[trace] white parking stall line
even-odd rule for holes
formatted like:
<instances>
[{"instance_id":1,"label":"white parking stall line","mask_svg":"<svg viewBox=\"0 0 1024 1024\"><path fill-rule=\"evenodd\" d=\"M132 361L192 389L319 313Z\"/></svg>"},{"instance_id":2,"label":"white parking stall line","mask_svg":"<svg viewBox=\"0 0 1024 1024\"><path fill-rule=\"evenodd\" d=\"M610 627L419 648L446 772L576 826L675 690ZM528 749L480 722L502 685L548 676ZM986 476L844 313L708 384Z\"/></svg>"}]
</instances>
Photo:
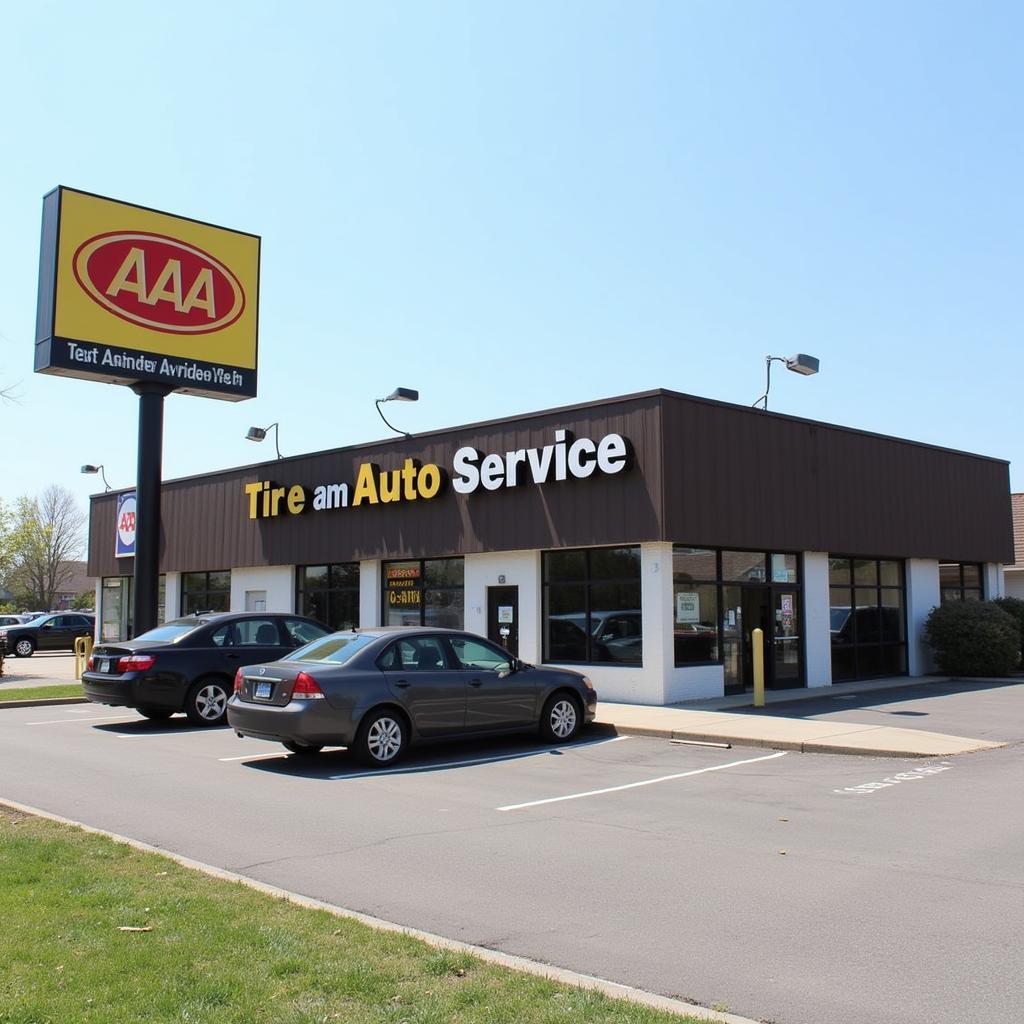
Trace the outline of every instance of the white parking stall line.
<instances>
[{"instance_id":1,"label":"white parking stall line","mask_svg":"<svg viewBox=\"0 0 1024 1024\"><path fill-rule=\"evenodd\" d=\"M284 758L289 756L289 752L285 750L258 754L251 754L229 757L223 757L216 759L220 762L247 761L252 760L274 758Z\"/></svg>"},{"instance_id":2,"label":"white parking stall line","mask_svg":"<svg viewBox=\"0 0 1024 1024\"><path fill-rule=\"evenodd\" d=\"M123 714L117 715L98 716L89 718L80 717L78 718L67 718L56 720L51 720L31 722L24 723L25 725L34 726L60 724L77 724L81 722L96 721L113 721L118 720L127 721Z\"/></svg>"},{"instance_id":3,"label":"white parking stall line","mask_svg":"<svg viewBox=\"0 0 1024 1024\"><path fill-rule=\"evenodd\" d=\"M785 756L786 750L768 755L698 769L601 789L554 797L517 804L501 806L495 809L502 812L517 810L554 803L591 797L660 783L773 759Z\"/></svg>"},{"instance_id":4,"label":"white parking stall line","mask_svg":"<svg viewBox=\"0 0 1024 1024\"><path fill-rule=\"evenodd\" d=\"M329 776L329 780L344 780L366 778L374 778L406 774L423 774L437 771L471 766L504 762L535 757L551 753L562 753L581 748L623 741L630 736L616 736L575 744L571 746L548 747L518 754L504 755L497 755L481 758L415 766L386 770L374 770Z\"/></svg>"}]
</instances>

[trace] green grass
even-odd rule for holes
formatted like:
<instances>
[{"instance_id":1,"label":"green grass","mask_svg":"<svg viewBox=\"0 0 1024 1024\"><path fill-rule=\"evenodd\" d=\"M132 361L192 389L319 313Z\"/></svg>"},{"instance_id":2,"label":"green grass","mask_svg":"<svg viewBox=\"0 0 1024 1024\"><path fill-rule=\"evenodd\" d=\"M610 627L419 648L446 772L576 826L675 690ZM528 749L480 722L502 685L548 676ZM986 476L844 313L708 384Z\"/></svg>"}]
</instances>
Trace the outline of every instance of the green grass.
<instances>
[{"instance_id":1,"label":"green grass","mask_svg":"<svg viewBox=\"0 0 1024 1024\"><path fill-rule=\"evenodd\" d=\"M0 703L10 701L66 697L81 697L83 693L81 683L66 684L8 689L0 689Z\"/></svg>"},{"instance_id":2,"label":"green grass","mask_svg":"<svg viewBox=\"0 0 1024 1024\"><path fill-rule=\"evenodd\" d=\"M357 1024L679 1024L682 1018L494 966L464 953L438 949L405 936L377 931L351 920L312 910L189 870L165 858L0 806L0 1023L5 1024L117 1024L164 1022L183 1024L310 1024L335 1021ZM152 929L138 932L120 931L124 926Z\"/></svg>"}]
</instances>

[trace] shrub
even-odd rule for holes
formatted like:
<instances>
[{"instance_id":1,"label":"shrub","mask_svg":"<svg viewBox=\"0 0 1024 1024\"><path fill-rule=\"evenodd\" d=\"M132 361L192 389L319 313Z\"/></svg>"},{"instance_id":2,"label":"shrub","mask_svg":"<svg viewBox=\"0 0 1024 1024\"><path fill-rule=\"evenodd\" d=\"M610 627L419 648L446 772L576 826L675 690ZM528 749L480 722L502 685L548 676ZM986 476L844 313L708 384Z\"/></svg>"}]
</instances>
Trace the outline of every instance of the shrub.
<instances>
[{"instance_id":1,"label":"shrub","mask_svg":"<svg viewBox=\"0 0 1024 1024\"><path fill-rule=\"evenodd\" d=\"M1024 644L1024 601L1016 597L1006 597L996 598L992 603L997 605L1012 616L1016 621L1022 644ZM1024 649L1022 649L1019 664L1024 667Z\"/></svg>"},{"instance_id":2,"label":"shrub","mask_svg":"<svg viewBox=\"0 0 1024 1024\"><path fill-rule=\"evenodd\" d=\"M1019 664L1021 638L1016 619L993 602L953 601L933 608L925 624L924 638L934 652L939 669L948 675L967 676L1005 676Z\"/></svg>"}]
</instances>

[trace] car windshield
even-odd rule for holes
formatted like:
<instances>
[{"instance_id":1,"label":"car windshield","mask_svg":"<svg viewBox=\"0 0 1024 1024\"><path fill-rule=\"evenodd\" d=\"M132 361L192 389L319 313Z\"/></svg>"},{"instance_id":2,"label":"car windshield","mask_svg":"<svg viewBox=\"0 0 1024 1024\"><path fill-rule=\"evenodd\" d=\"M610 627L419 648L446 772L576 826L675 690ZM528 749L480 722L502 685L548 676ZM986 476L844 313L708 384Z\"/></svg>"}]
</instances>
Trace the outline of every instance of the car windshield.
<instances>
[{"instance_id":1,"label":"car windshield","mask_svg":"<svg viewBox=\"0 0 1024 1024\"><path fill-rule=\"evenodd\" d=\"M26 625L36 625L41 624L49 619L50 617L48 613L44 613L28 619L23 623Z\"/></svg>"},{"instance_id":2,"label":"car windshield","mask_svg":"<svg viewBox=\"0 0 1024 1024\"><path fill-rule=\"evenodd\" d=\"M367 634L336 633L314 641L284 657L283 661L310 661L334 664L342 664L376 638Z\"/></svg>"},{"instance_id":3,"label":"car windshield","mask_svg":"<svg viewBox=\"0 0 1024 1024\"><path fill-rule=\"evenodd\" d=\"M182 619L171 621L160 625L132 639L135 640L156 641L173 643L189 632L195 629L200 623L194 619Z\"/></svg>"}]
</instances>

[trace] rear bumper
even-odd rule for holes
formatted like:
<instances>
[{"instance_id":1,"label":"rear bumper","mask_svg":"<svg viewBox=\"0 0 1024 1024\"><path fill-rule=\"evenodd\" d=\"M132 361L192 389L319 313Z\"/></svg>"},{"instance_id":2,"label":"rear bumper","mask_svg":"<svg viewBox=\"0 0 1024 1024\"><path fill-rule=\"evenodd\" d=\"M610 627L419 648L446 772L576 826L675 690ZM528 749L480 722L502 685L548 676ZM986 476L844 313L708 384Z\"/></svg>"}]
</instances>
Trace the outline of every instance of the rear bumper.
<instances>
[{"instance_id":1,"label":"rear bumper","mask_svg":"<svg viewBox=\"0 0 1024 1024\"><path fill-rule=\"evenodd\" d=\"M95 703L114 706L153 708L159 710L180 711L184 702L180 686L152 681L133 673L113 677L93 672L84 672L82 678L83 694L87 700Z\"/></svg>"},{"instance_id":2,"label":"rear bumper","mask_svg":"<svg viewBox=\"0 0 1024 1024\"><path fill-rule=\"evenodd\" d=\"M326 700L294 700L283 706L265 705L240 700L233 695L227 706L227 719L229 727L242 736L278 742L290 741L298 743L349 746L354 742L357 725L349 715L332 708Z\"/></svg>"}]
</instances>

